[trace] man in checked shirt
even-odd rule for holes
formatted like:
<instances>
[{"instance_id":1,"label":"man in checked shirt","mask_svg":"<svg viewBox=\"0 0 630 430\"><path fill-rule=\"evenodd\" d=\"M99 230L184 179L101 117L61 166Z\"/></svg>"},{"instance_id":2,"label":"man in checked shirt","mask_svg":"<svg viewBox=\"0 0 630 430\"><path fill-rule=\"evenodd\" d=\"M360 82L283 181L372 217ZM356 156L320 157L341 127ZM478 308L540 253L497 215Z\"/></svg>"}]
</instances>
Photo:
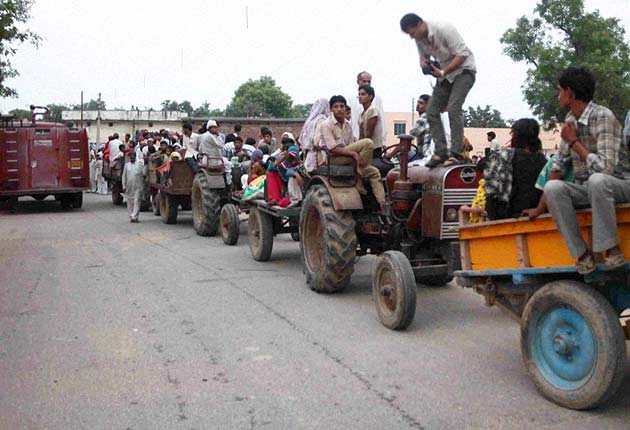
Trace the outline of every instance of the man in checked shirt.
<instances>
[{"instance_id":1,"label":"man in checked shirt","mask_svg":"<svg viewBox=\"0 0 630 430\"><path fill-rule=\"evenodd\" d=\"M592 102L595 86L594 76L588 69L581 67L569 67L561 73L558 79L558 98L562 107L570 109L561 132L562 141L552 169L551 180L545 186L548 208L572 255L576 260L577 271L581 274L591 273L595 267L592 252L605 252L605 266L610 269L625 265L625 259L618 245L615 210L615 204L630 202L630 169L627 146L622 144L622 126L609 109ZM581 235L576 214L576 208L592 207L592 231L593 249L589 250ZM572 163L576 183L565 182L561 180L568 164Z\"/></svg>"}]
</instances>

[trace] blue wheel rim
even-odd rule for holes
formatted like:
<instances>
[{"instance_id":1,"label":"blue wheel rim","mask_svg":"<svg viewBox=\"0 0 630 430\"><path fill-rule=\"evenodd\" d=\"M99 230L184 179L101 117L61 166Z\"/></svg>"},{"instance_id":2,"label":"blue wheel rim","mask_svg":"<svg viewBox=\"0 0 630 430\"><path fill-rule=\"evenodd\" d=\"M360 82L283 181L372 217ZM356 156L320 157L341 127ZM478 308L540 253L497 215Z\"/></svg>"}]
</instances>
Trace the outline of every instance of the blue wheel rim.
<instances>
[{"instance_id":1,"label":"blue wheel rim","mask_svg":"<svg viewBox=\"0 0 630 430\"><path fill-rule=\"evenodd\" d=\"M572 309L566 308L555 308L535 314L530 329L529 345L532 358L539 371L548 382L555 387L562 390L575 390L586 384L594 372L597 356L597 345L591 327L580 313Z\"/></svg>"}]
</instances>

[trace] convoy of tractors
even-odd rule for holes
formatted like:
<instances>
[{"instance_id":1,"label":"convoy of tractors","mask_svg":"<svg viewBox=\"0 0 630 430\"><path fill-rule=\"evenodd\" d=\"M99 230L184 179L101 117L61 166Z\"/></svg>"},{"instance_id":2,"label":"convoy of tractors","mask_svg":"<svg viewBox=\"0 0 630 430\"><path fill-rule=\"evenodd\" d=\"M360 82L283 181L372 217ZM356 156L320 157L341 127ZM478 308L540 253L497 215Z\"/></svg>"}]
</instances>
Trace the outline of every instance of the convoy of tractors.
<instances>
[{"instance_id":1,"label":"convoy of tractors","mask_svg":"<svg viewBox=\"0 0 630 430\"><path fill-rule=\"evenodd\" d=\"M247 235L252 256L257 262L271 259L274 236L286 232L299 243L306 284L317 293L339 293L349 284L357 257L372 254L372 290L377 313L383 325L393 330L404 330L414 321L417 285L442 286L457 278L457 283L482 295L488 305L499 305L521 324L521 348L525 366L541 394L562 406L575 409L589 409L603 404L615 394L623 379L626 362L626 340L630 338L630 323L621 313L630 308L630 288L627 268L608 272L601 264L588 276L579 275L551 218L545 215L536 220L516 219L468 224L459 207L472 202L483 174L474 164L459 164L431 169L418 165L409 165L407 154L413 149L411 136L401 135L395 148L386 148L382 153L399 153L397 162L384 179L387 201L381 209L366 184L362 185L354 164L330 164L315 171L305 184L303 202L297 207L282 208L264 200L243 201L240 191L226 180L223 163L210 159L198 163L195 175L186 161L172 161L167 175L156 173L156 166L147 161L147 181L143 209L152 209L167 224L177 223L179 208L192 209L194 229L200 236L220 235L226 245L234 245L239 239L240 224L247 217ZM54 124L40 123L23 124L8 118L0 118L0 199L6 200L28 195L39 199L51 194L66 207L81 207L82 191L88 188L87 134ZM624 254L630 256L630 206L618 207L618 229ZM106 167L103 172L112 187L113 204L121 204L120 166ZM587 209L579 217L585 237L589 237L590 213ZM240 184L239 177L232 177L233 184Z\"/></svg>"}]
</instances>

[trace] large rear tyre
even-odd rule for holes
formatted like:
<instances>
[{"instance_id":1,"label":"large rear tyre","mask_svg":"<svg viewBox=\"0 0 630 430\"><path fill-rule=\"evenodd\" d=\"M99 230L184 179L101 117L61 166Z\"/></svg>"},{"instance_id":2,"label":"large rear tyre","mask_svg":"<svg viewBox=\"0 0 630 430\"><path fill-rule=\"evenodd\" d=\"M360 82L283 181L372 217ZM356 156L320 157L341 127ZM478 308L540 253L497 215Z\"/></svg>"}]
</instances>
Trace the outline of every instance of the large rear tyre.
<instances>
[{"instance_id":1,"label":"large rear tyre","mask_svg":"<svg viewBox=\"0 0 630 430\"><path fill-rule=\"evenodd\" d=\"M160 212L162 219L163 223L168 224L176 224L177 220L179 201L178 197L160 191Z\"/></svg>"},{"instance_id":2,"label":"large rear tyre","mask_svg":"<svg viewBox=\"0 0 630 430\"><path fill-rule=\"evenodd\" d=\"M160 193L158 192L151 196L151 202L154 216L159 216L161 215L160 210Z\"/></svg>"},{"instance_id":3,"label":"large rear tyre","mask_svg":"<svg viewBox=\"0 0 630 430\"><path fill-rule=\"evenodd\" d=\"M225 244L230 245L234 245L238 242L240 225L238 211L235 205L231 204L226 204L222 207L220 217L221 235Z\"/></svg>"},{"instance_id":4,"label":"large rear tyre","mask_svg":"<svg viewBox=\"0 0 630 430\"><path fill-rule=\"evenodd\" d=\"M218 191L210 188L205 173L201 172L196 175L192 187L192 211L194 228L198 235L203 236L213 236L217 234L220 223L220 218L221 204L220 195Z\"/></svg>"},{"instance_id":5,"label":"large rear tyre","mask_svg":"<svg viewBox=\"0 0 630 430\"><path fill-rule=\"evenodd\" d=\"M270 258L273 246L274 233L273 230L273 219L270 215L261 211L254 207L250 211L248 221L248 236L251 254L256 261L268 261Z\"/></svg>"},{"instance_id":6,"label":"large rear tyre","mask_svg":"<svg viewBox=\"0 0 630 430\"><path fill-rule=\"evenodd\" d=\"M119 206L123 204L122 185L120 182L114 182L112 188L112 200L113 204Z\"/></svg>"},{"instance_id":7,"label":"large rear tyre","mask_svg":"<svg viewBox=\"0 0 630 430\"><path fill-rule=\"evenodd\" d=\"M521 328L521 347L524 363L539 392L548 399L565 407L578 410L594 408L604 403L614 395L623 380L623 368L626 358L625 337L616 312L601 294L585 284L575 281L555 281L538 290L526 304L523 314Z\"/></svg>"},{"instance_id":8,"label":"large rear tyre","mask_svg":"<svg viewBox=\"0 0 630 430\"><path fill-rule=\"evenodd\" d=\"M322 185L316 185L309 189L303 202L300 217L301 254L307 283L313 291L331 293L343 289L349 282L354 269L354 260L356 256L357 239L355 231L355 222L350 212L339 212L334 209L328 190Z\"/></svg>"},{"instance_id":9,"label":"large rear tyre","mask_svg":"<svg viewBox=\"0 0 630 430\"><path fill-rule=\"evenodd\" d=\"M83 192L77 192L72 195L72 199L71 203L72 207L76 209L80 209L82 207L83 199Z\"/></svg>"},{"instance_id":10,"label":"large rear tyre","mask_svg":"<svg viewBox=\"0 0 630 430\"><path fill-rule=\"evenodd\" d=\"M383 325L393 330L402 330L406 328L413 322L416 308L416 285L412 266L404 254L398 251L387 251L377 257L372 266L372 286L374 299L379 318Z\"/></svg>"}]
</instances>

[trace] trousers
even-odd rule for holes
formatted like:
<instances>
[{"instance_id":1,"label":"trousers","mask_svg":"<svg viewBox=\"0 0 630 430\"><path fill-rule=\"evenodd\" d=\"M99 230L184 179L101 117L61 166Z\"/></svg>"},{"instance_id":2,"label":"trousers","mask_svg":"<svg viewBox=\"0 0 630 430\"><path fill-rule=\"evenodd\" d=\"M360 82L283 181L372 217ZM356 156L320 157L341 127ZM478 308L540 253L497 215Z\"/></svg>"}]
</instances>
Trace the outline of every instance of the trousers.
<instances>
[{"instance_id":1,"label":"trousers","mask_svg":"<svg viewBox=\"0 0 630 430\"><path fill-rule=\"evenodd\" d=\"M614 247L618 244L615 204L630 202L630 181L617 178L607 174L595 173L590 176L586 182L582 184L570 183L559 180L549 180L544 189L549 210L570 251L572 257L577 259L586 252L588 248L581 235L576 213L576 209L590 207L592 211L592 230L593 252L602 252Z\"/></svg>"},{"instance_id":2,"label":"trousers","mask_svg":"<svg viewBox=\"0 0 630 430\"><path fill-rule=\"evenodd\" d=\"M435 153L442 157L446 156L448 151L445 131L440 116L445 110L448 114L451 133L451 152L455 154L461 154L462 150L462 145L464 125L463 116L463 105L468 94L475 82L476 77L474 72L465 71L456 77L453 83L444 78L435 86L430 100L426 110L428 123L435 146Z\"/></svg>"},{"instance_id":3,"label":"trousers","mask_svg":"<svg viewBox=\"0 0 630 430\"><path fill-rule=\"evenodd\" d=\"M358 153L360 158L365 165L364 167L358 166L358 172L361 177L369 182L377 202L381 203L385 203L385 194L383 185L381 181L381 176L379 170L371 164L373 153L373 143L371 139L365 138L366 139L361 139L345 147L345 149ZM349 164L351 161L344 158L337 158L334 162L341 164Z\"/></svg>"}]
</instances>

